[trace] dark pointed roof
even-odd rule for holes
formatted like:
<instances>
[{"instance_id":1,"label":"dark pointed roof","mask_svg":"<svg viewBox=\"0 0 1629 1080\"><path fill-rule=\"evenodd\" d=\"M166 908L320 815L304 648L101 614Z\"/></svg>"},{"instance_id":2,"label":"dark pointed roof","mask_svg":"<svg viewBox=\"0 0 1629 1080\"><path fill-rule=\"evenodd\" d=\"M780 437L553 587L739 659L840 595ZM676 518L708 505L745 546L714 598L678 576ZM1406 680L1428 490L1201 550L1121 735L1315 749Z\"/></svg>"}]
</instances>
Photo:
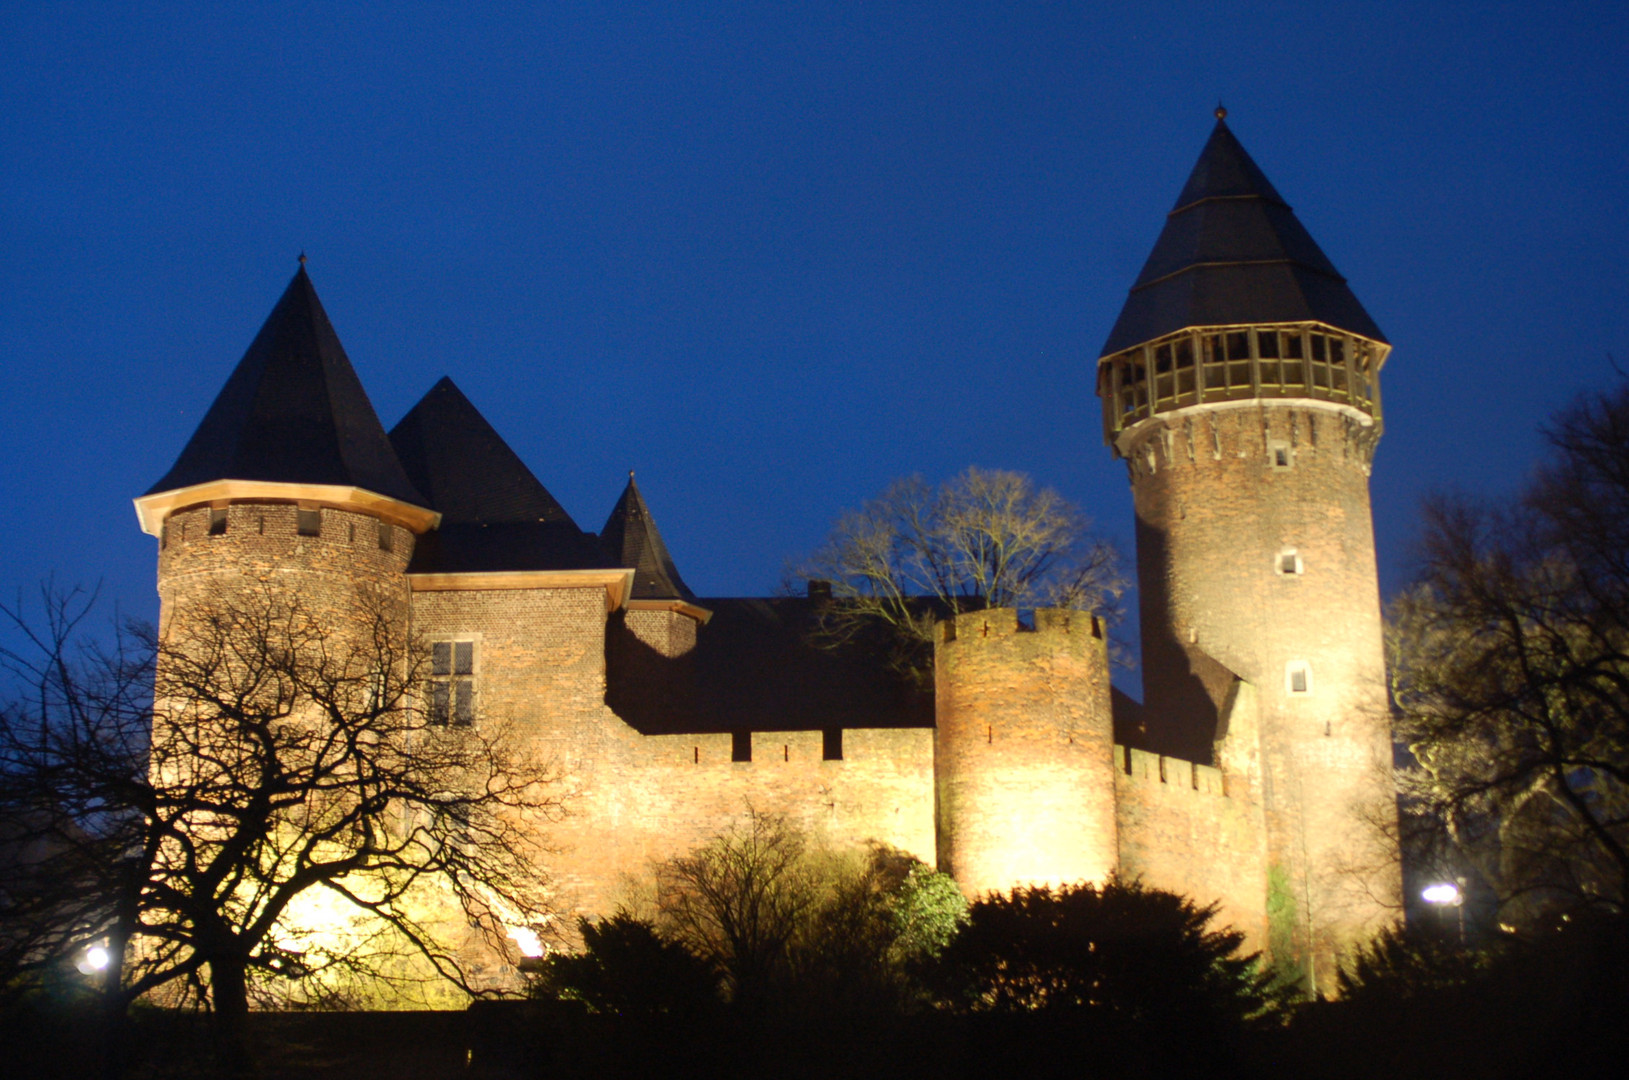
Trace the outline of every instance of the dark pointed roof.
<instances>
[{"instance_id":1,"label":"dark pointed roof","mask_svg":"<svg viewBox=\"0 0 1629 1080\"><path fill-rule=\"evenodd\" d=\"M1318 321L1384 343L1384 337L1341 276L1220 117L1103 349L1104 356L1188 327L1256 323Z\"/></svg>"},{"instance_id":2,"label":"dark pointed roof","mask_svg":"<svg viewBox=\"0 0 1629 1080\"><path fill-rule=\"evenodd\" d=\"M428 497L427 505L443 514L439 529L419 542L410 571L449 572L586 568L604 564L596 539L580 528L450 378L443 377L390 432L389 438L411 482Z\"/></svg>"},{"instance_id":3,"label":"dark pointed roof","mask_svg":"<svg viewBox=\"0 0 1629 1080\"><path fill-rule=\"evenodd\" d=\"M628 484L602 530L601 538L615 566L635 568L632 599L671 599L694 600L694 595L682 580L630 471Z\"/></svg>"},{"instance_id":4,"label":"dark pointed roof","mask_svg":"<svg viewBox=\"0 0 1629 1080\"><path fill-rule=\"evenodd\" d=\"M408 480L302 265L169 472L147 494L154 494L218 480L240 480L351 486L423 507L426 501Z\"/></svg>"}]
</instances>

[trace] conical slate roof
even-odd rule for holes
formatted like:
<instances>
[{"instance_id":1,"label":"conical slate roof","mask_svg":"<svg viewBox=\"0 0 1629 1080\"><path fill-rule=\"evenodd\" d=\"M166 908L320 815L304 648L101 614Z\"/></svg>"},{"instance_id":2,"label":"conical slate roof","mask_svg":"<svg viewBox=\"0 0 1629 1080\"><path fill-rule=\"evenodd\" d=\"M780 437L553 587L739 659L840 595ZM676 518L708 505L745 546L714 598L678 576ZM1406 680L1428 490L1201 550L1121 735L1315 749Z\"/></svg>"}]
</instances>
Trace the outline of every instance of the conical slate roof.
<instances>
[{"instance_id":1,"label":"conical slate roof","mask_svg":"<svg viewBox=\"0 0 1629 1080\"><path fill-rule=\"evenodd\" d=\"M450 378L443 377L391 431L389 438L412 484L428 496L427 505L443 515L438 529L419 543L410 570L445 572L559 569L580 569L604 563L595 537L582 532L573 520Z\"/></svg>"},{"instance_id":2,"label":"conical slate roof","mask_svg":"<svg viewBox=\"0 0 1629 1080\"><path fill-rule=\"evenodd\" d=\"M302 265L171 469L147 494L171 491L220 479L351 486L422 507L427 502L409 481Z\"/></svg>"},{"instance_id":3,"label":"conical slate roof","mask_svg":"<svg viewBox=\"0 0 1629 1080\"><path fill-rule=\"evenodd\" d=\"M635 599L671 599L694 600L694 595L682 580L630 471L628 484L601 532L601 539L615 566L632 568L636 571L631 596Z\"/></svg>"},{"instance_id":4,"label":"conical slate roof","mask_svg":"<svg viewBox=\"0 0 1629 1080\"><path fill-rule=\"evenodd\" d=\"M1317 321L1384 343L1383 335L1326 256L1220 117L1127 301L1103 349L1104 356L1188 327Z\"/></svg>"}]
</instances>

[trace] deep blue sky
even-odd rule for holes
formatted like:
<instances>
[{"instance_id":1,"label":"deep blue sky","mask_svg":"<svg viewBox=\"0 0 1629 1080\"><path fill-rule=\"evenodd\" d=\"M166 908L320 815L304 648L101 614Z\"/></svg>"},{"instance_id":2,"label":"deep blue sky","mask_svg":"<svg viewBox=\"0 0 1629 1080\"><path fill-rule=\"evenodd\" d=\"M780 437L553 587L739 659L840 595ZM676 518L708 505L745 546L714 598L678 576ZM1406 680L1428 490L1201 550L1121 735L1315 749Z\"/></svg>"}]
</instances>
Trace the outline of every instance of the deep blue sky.
<instances>
[{"instance_id":1,"label":"deep blue sky","mask_svg":"<svg viewBox=\"0 0 1629 1080\"><path fill-rule=\"evenodd\" d=\"M287 282L299 251L386 426L449 373L584 527L598 530L633 466L686 579L703 595L765 594L840 512L904 473L946 476L970 464L1020 469L1082 503L1130 555L1131 509L1125 473L1101 444L1092 362L1224 100L1231 125L1396 345L1384 379L1388 423L1373 482L1384 588L1404 582L1419 498L1431 488L1507 492L1535 461L1542 418L1629 361L1629 7L1623 4L907 4L616 4L601 0L474 15L453 4L4 4L0 16L0 503L4 508L3 595L42 579L97 581L130 612L152 614L154 541L139 533L130 502L167 469Z\"/></svg>"}]
</instances>

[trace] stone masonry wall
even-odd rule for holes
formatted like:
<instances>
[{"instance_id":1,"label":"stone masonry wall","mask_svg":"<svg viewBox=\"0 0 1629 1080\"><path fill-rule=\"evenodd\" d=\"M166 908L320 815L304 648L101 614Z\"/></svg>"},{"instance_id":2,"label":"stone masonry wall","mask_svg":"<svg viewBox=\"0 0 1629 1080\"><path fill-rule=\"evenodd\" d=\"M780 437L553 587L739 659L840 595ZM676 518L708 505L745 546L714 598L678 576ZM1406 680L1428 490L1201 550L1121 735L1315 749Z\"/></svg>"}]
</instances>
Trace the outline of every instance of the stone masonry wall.
<instances>
[{"instance_id":1,"label":"stone masonry wall","mask_svg":"<svg viewBox=\"0 0 1629 1080\"><path fill-rule=\"evenodd\" d=\"M224 588L246 595L258 591L296 598L313 613L349 621L365 616L357 589L367 590L403 618L407 609L404 571L413 551L412 532L361 513L321 507L319 536L299 536L297 525L298 507L293 503L237 503L227 505L225 531L211 535L211 507L193 506L170 514L163 525L158 564L158 588L161 600L161 628L186 604L214 602L211 593ZM389 533L390 551L380 549L380 528Z\"/></svg>"},{"instance_id":2,"label":"stone masonry wall","mask_svg":"<svg viewBox=\"0 0 1629 1080\"><path fill-rule=\"evenodd\" d=\"M1394 808L1390 777L1390 741L1368 477L1377 430L1350 410L1304 402L1256 402L1163 413L1120 437L1130 467L1136 508L1147 715L1192 738L1223 734L1220 764L1243 779L1264 810L1269 880L1276 920L1271 945L1280 960L1295 959L1313 979L1330 976L1338 956L1390 918L1401 889L1394 860L1384 857L1375 823ZM1193 698L1175 692L1191 684L1210 657L1247 684L1256 705L1229 733L1215 731L1215 715L1194 717ZM1186 747L1179 737L1176 751L1205 760L1209 746ZM1256 730L1253 747L1241 744L1240 730Z\"/></svg>"},{"instance_id":3,"label":"stone masonry wall","mask_svg":"<svg viewBox=\"0 0 1629 1080\"><path fill-rule=\"evenodd\" d=\"M413 625L426 638L453 637L477 641L477 723L510 723L529 741L537 763L557 776L566 814L548 835L556 850L554 873L561 912L603 915L639 898L655 863L689 850L741 821L749 810L785 815L819 840L843 847L875 841L901 848L931 863L933 856L932 730L852 729L843 732L843 760L823 761L821 732L756 733L750 762L733 762L730 734L641 736L605 705L605 592L598 588L469 591L415 592Z\"/></svg>"},{"instance_id":4,"label":"stone masonry wall","mask_svg":"<svg viewBox=\"0 0 1629 1080\"><path fill-rule=\"evenodd\" d=\"M1100 623L1086 611L1037 610L1033 630L1022 628L1013 609L994 609L965 614L943 624L936 650L936 750L939 868L951 874L969 897L1022 885L1104 880L1117 866L1112 752L1112 722L1106 647Z\"/></svg>"},{"instance_id":5,"label":"stone masonry wall","mask_svg":"<svg viewBox=\"0 0 1629 1080\"><path fill-rule=\"evenodd\" d=\"M1218 921L1245 933L1245 951L1258 951L1267 947L1266 882L1261 806L1244 791L1228 791L1227 777L1216 768L1115 746L1115 782L1120 871L1126 878L1140 878L1145 884L1186 895L1199 904L1218 903Z\"/></svg>"}]
</instances>

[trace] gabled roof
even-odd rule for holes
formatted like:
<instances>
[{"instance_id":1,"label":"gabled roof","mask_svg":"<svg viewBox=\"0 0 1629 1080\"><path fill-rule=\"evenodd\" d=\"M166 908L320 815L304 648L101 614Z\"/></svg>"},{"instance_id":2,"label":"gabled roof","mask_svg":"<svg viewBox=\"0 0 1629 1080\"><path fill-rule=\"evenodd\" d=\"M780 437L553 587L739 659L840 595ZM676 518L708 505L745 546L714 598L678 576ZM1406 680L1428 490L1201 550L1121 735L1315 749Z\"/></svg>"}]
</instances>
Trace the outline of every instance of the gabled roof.
<instances>
[{"instance_id":1,"label":"gabled roof","mask_svg":"<svg viewBox=\"0 0 1629 1080\"><path fill-rule=\"evenodd\" d=\"M420 507L427 503L409 481L302 265L170 470L148 491L149 495L221 480L353 486Z\"/></svg>"},{"instance_id":2,"label":"gabled roof","mask_svg":"<svg viewBox=\"0 0 1629 1080\"><path fill-rule=\"evenodd\" d=\"M1385 339L1345 281L1229 129L1219 111L1218 121L1102 350L1107 355L1188 327L1317 321L1384 343Z\"/></svg>"},{"instance_id":3,"label":"gabled roof","mask_svg":"<svg viewBox=\"0 0 1629 1080\"><path fill-rule=\"evenodd\" d=\"M391 431L389 438L411 482L428 497L427 505L443 514L439 529L419 541L410 572L459 572L588 568L604 564L595 537L582 532L573 520L450 378L443 377Z\"/></svg>"},{"instance_id":4,"label":"gabled roof","mask_svg":"<svg viewBox=\"0 0 1629 1080\"><path fill-rule=\"evenodd\" d=\"M613 565L636 569L632 597L636 599L674 599L693 600L694 596L681 578L630 471L628 483L601 532L601 538Z\"/></svg>"}]
</instances>

